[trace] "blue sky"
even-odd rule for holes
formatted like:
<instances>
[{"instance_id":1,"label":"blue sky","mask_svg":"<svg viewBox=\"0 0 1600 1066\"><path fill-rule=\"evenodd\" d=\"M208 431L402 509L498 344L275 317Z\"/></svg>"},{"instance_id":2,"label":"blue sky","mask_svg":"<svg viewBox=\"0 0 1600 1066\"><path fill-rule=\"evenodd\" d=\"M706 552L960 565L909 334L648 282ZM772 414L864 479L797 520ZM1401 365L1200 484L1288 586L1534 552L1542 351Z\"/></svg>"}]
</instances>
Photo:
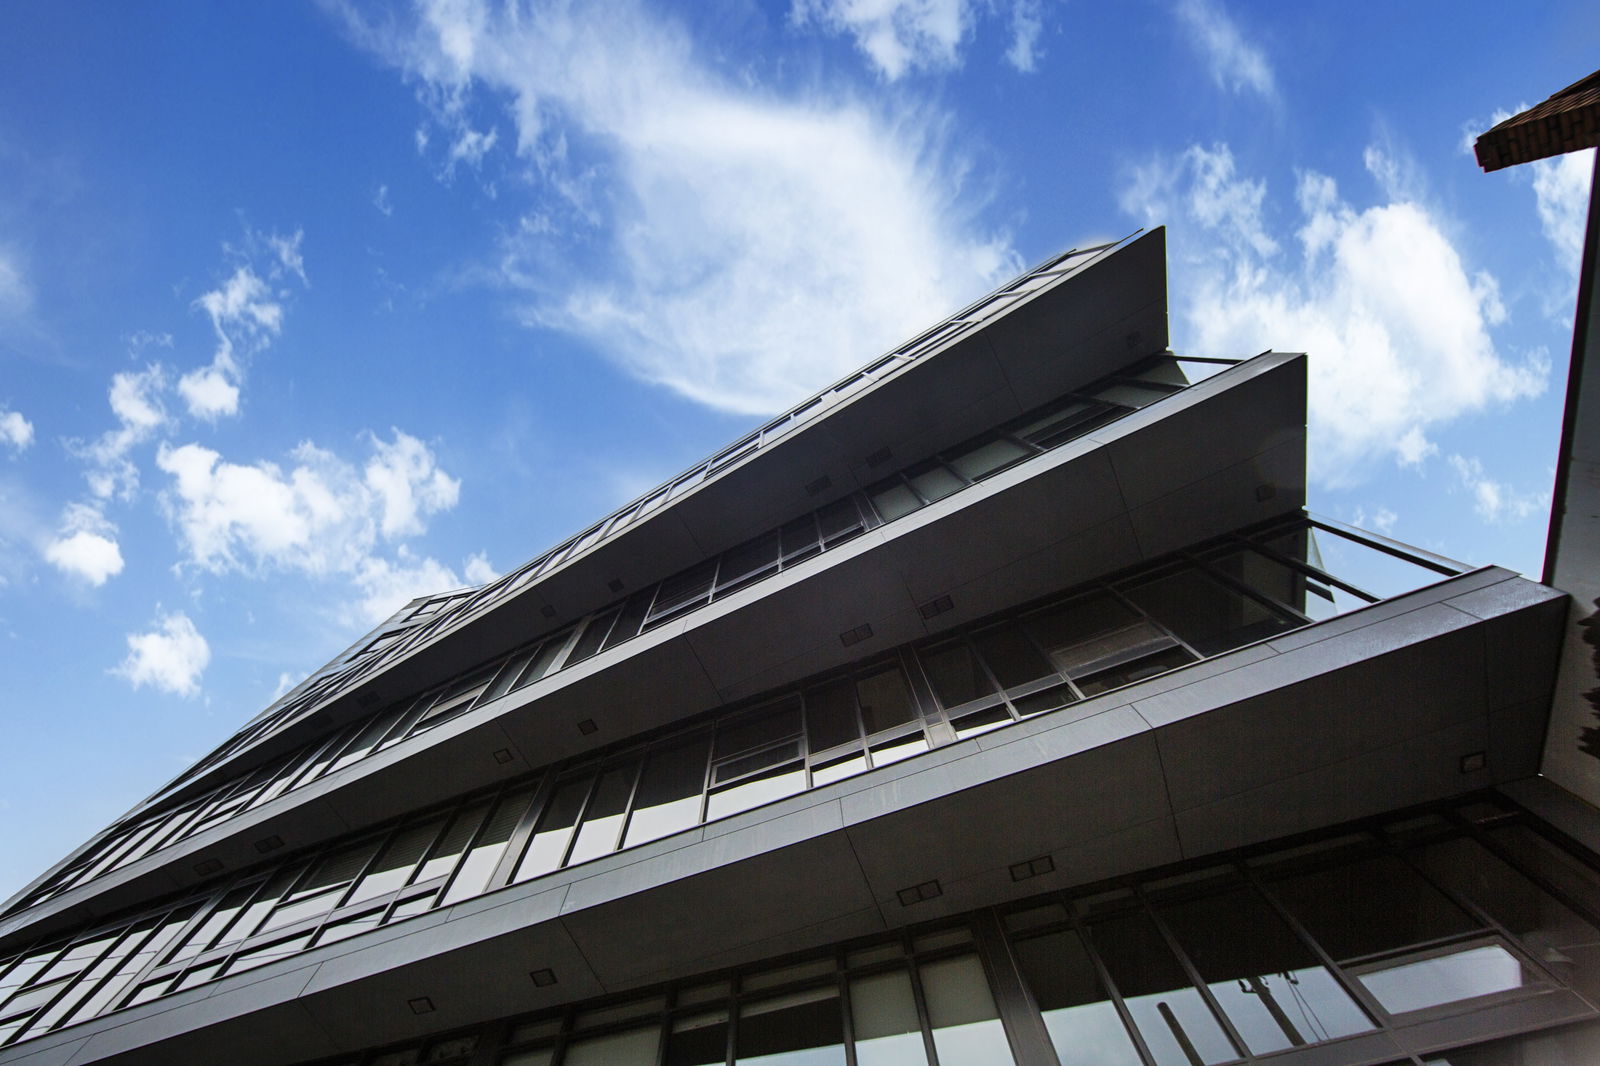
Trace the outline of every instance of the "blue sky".
<instances>
[{"instance_id":1,"label":"blue sky","mask_svg":"<svg viewBox=\"0 0 1600 1066\"><path fill-rule=\"evenodd\" d=\"M0 716L0 895L7 895L212 746L402 601L504 571L1049 253L1161 223L1169 226L1174 348L1198 355L1311 352L1313 508L1464 560L1539 571L1589 179L1588 154L1484 176L1469 156L1470 135L1593 70L1600 30L1592 5L1133 2L1111 5L1024 0L710 0L695 3L109 4L25 0L7 5L0 40L0 673Z\"/></svg>"}]
</instances>

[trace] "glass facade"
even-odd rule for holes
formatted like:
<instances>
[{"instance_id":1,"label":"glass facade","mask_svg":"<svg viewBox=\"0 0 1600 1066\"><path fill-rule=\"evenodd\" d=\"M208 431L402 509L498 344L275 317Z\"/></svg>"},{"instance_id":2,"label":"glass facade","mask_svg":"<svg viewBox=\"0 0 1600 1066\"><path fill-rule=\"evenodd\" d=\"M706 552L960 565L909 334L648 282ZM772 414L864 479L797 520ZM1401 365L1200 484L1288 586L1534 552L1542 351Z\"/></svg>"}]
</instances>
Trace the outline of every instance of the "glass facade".
<instances>
[{"instance_id":1,"label":"glass facade","mask_svg":"<svg viewBox=\"0 0 1600 1066\"><path fill-rule=\"evenodd\" d=\"M478 707L500 698L705 605L852 540L867 530L911 513L983 479L1134 412L1184 387L1187 373L1174 356L1146 360L894 474L871 487L792 520L555 631L541 635L514 652L473 669L422 694L367 715L342 729L180 804L138 814L35 891L20 906L27 907L184 840ZM1253 567L1245 582L1308 581L1295 570L1271 574L1272 564L1259 552L1214 563L1220 569ZM1280 588L1279 596L1300 603L1323 587L1312 577L1303 589ZM1397 578L1416 564L1396 558ZM395 634L379 634L367 646L384 644ZM1288 554L1305 559L1304 552L1289 542ZM1211 604L1196 607L1204 615Z\"/></svg>"},{"instance_id":2,"label":"glass facade","mask_svg":"<svg viewBox=\"0 0 1600 1066\"><path fill-rule=\"evenodd\" d=\"M1595 914L1558 897L1549 879L1592 859L1544 836L1522 813L1493 802L1476 802L1337 828L1320 840L1277 845L1030 899L955 919L637 992L320 1064L339 1066L480 1062L510 1066L762 1064L766 1066L999 1066L1053 1062L1066 1066L1155 1066L1262 1062L1383 1063L1388 1066L1575 1066L1600 1061L1600 1021L1412 1057L1382 1050L1406 1045L1409 1027L1516 1003L1556 990L1592 987L1600 961L1584 950L1579 964L1566 952L1600 943ZM1510 832L1539 838L1532 866L1521 866L1503 843ZM1334 894L1353 887L1361 894L1347 911Z\"/></svg>"},{"instance_id":3,"label":"glass facade","mask_svg":"<svg viewBox=\"0 0 1600 1066\"><path fill-rule=\"evenodd\" d=\"M1377 550L1304 518L1293 518L1256 528L823 676L755 701L563 764L210 885L191 895L34 946L0 962L0 1040L17 1040L261 965L308 949L900 761L1039 714L1089 714L1102 693L1309 623L1317 589L1340 587L1348 607L1374 598L1311 564L1319 545L1336 538L1350 552ZM1161 955L1151 916L1137 907L1060 934L1061 951L1098 951L1109 969L1129 968L1127 1010L1170 1012L1205 1062L1224 1061L1233 1035L1206 1012L1211 999L1230 997L1233 963L1222 944L1206 945L1205 920L1180 909L1163 909L1220 975L1176 996L1177 964ZM1344 942L1336 929L1323 934L1373 995L1393 1009L1416 966L1432 981L1480 980L1495 964L1508 972L1515 957L1489 939L1426 960L1407 955L1392 964L1368 941ZM543 644L500 668L476 671L441 688L420 711L414 704L397 721L426 722L434 706L469 703L542 654ZM1276 973L1297 973L1296 988L1321 987L1317 964L1286 949L1254 958L1248 1004L1274 1002ZM360 722L346 730L346 748L321 745L310 760L323 767L378 744L382 729ZM1296 901L1356 890L1286 878L1276 890L1314 926L1318 914ZM1247 1020L1254 1050L1290 1038L1268 1008ZM1466 928L1452 910L1424 908L1446 936ZM1440 576L1428 561L1395 559L1422 585ZM950 1022L941 1040L958 1047L971 1022ZM269 776L253 775L246 784L257 798L277 786ZM948 1017L962 1018L979 1006L952 999ZM1094 948L1114 930L1118 951ZM1070 1002L1056 1010L1075 1010L1098 1001ZM1341 1025L1333 1013L1318 1024Z\"/></svg>"}]
</instances>

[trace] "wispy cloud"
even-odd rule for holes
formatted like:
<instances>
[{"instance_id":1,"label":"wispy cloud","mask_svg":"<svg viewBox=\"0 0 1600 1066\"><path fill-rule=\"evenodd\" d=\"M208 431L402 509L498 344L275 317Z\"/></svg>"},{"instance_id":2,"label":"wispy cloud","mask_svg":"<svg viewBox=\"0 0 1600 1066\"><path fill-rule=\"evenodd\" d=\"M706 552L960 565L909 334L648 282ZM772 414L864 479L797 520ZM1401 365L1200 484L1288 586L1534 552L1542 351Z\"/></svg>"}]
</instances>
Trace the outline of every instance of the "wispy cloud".
<instances>
[{"instance_id":1,"label":"wispy cloud","mask_svg":"<svg viewBox=\"0 0 1600 1066\"><path fill-rule=\"evenodd\" d=\"M1487 521L1494 523L1517 521L1536 515L1548 513L1551 499L1549 490L1520 490L1489 475L1479 458L1453 454L1448 457L1449 466L1456 475L1460 485L1472 495L1476 512Z\"/></svg>"},{"instance_id":2,"label":"wispy cloud","mask_svg":"<svg viewBox=\"0 0 1600 1066\"><path fill-rule=\"evenodd\" d=\"M200 678L210 661L211 653L208 643L185 613L180 611L159 615L151 630L127 635L128 655L113 672L128 680L136 689L148 685L163 691L186 697L198 695Z\"/></svg>"},{"instance_id":3,"label":"wispy cloud","mask_svg":"<svg viewBox=\"0 0 1600 1066\"><path fill-rule=\"evenodd\" d=\"M236 266L229 277L216 288L201 295L195 302L209 317L217 341L211 363L187 372L178 380L177 388L192 416L209 421L237 414L246 360L266 348L281 330L284 312L281 293L272 286L291 275L306 283L301 247L303 232L297 231L290 236L248 234L247 245L263 245L264 253Z\"/></svg>"},{"instance_id":4,"label":"wispy cloud","mask_svg":"<svg viewBox=\"0 0 1600 1066\"><path fill-rule=\"evenodd\" d=\"M1035 71L1042 51L1039 41L1044 27L1042 7L1042 0L1015 0L1011 12L1011 25L1012 41L1006 53L1007 61L1020 72L1030 73Z\"/></svg>"},{"instance_id":5,"label":"wispy cloud","mask_svg":"<svg viewBox=\"0 0 1600 1066\"><path fill-rule=\"evenodd\" d=\"M1595 149L1588 149L1534 162L1532 166L1536 207L1542 231L1554 250L1557 261L1573 280L1577 278L1580 267L1594 167Z\"/></svg>"},{"instance_id":6,"label":"wispy cloud","mask_svg":"<svg viewBox=\"0 0 1600 1066\"><path fill-rule=\"evenodd\" d=\"M12 248L0 243L0 325L23 318L32 308L34 300L34 291L25 274L21 253Z\"/></svg>"},{"instance_id":7,"label":"wispy cloud","mask_svg":"<svg viewBox=\"0 0 1600 1066\"><path fill-rule=\"evenodd\" d=\"M1013 270L1019 261L1003 237L981 233L976 221L983 195L968 186L969 167L946 146L937 115L889 112L879 103L814 91L792 96L725 80L697 58L681 27L627 2L601 6L529 2L498 6L469 2L425 6L405 28L378 27L349 12L351 33L414 78L437 135L418 140L450 157L464 132L483 132L474 94L503 103L516 128L486 156L533 179L520 222L506 234L490 276L518 299L525 324L577 334L642 378L719 408L750 413L777 409L868 359Z\"/></svg>"},{"instance_id":8,"label":"wispy cloud","mask_svg":"<svg viewBox=\"0 0 1600 1066\"><path fill-rule=\"evenodd\" d=\"M1174 315L1175 342L1204 354L1249 354L1270 346L1310 353L1311 474L1327 486L1355 483L1373 460L1388 457L1401 463L1417 464L1437 451L1429 431L1463 415L1535 395L1545 388L1550 362L1541 350L1512 359L1499 351L1490 331L1506 317L1493 276L1467 269L1440 219L1423 203L1394 200L1359 209L1344 198L1333 179L1310 171L1299 175L1293 247L1271 237L1267 183L1240 175L1227 145L1194 146L1178 157L1156 159L1130 176L1122 206L1148 225L1168 221L1173 227L1173 291L1186 295ZM1367 164L1381 178L1390 170L1382 152L1368 152Z\"/></svg>"},{"instance_id":9,"label":"wispy cloud","mask_svg":"<svg viewBox=\"0 0 1600 1066\"><path fill-rule=\"evenodd\" d=\"M1187 32L1191 43L1205 62L1216 85L1225 91L1237 94L1250 92L1269 100L1277 98L1276 82L1271 64L1262 48L1248 40L1235 21L1213 0L1179 0L1175 9L1180 23Z\"/></svg>"}]
</instances>

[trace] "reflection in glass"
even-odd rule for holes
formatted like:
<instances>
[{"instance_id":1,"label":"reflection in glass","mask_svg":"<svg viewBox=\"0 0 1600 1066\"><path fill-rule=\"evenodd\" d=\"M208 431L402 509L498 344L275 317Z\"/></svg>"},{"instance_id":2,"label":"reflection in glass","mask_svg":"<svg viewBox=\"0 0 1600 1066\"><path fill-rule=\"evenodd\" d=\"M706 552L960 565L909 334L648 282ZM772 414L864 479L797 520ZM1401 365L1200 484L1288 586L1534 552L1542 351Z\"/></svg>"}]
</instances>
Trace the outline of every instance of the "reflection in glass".
<instances>
[{"instance_id":1,"label":"reflection in glass","mask_svg":"<svg viewBox=\"0 0 1600 1066\"><path fill-rule=\"evenodd\" d=\"M973 637L974 642L1002 687L1007 689L1050 675L1054 670L1015 623L1005 623L977 632Z\"/></svg>"},{"instance_id":2,"label":"reflection in glass","mask_svg":"<svg viewBox=\"0 0 1600 1066\"><path fill-rule=\"evenodd\" d=\"M667 1037L662 1066L723 1066L727 1058L728 1012L724 1009L676 1018Z\"/></svg>"},{"instance_id":3,"label":"reflection in glass","mask_svg":"<svg viewBox=\"0 0 1600 1066\"><path fill-rule=\"evenodd\" d=\"M959 640L918 654L934 693L945 708L953 708L980 698L994 691L994 685L978 662L974 653L965 641Z\"/></svg>"},{"instance_id":4,"label":"reflection in glass","mask_svg":"<svg viewBox=\"0 0 1600 1066\"><path fill-rule=\"evenodd\" d=\"M653 1025L617 1033L577 1040L568 1045L563 1056L563 1066L656 1066L660 1027Z\"/></svg>"},{"instance_id":5,"label":"reflection in glass","mask_svg":"<svg viewBox=\"0 0 1600 1066\"><path fill-rule=\"evenodd\" d=\"M1192 984L1149 918L1141 913L1133 913L1094 924L1090 931L1094 944L1159 1066L1192 1066L1196 1063L1215 1064L1239 1057L1207 1005Z\"/></svg>"},{"instance_id":6,"label":"reflection in glass","mask_svg":"<svg viewBox=\"0 0 1600 1066\"><path fill-rule=\"evenodd\" d=\"M843 1043L843 1026L837 987L830 987L802 991L743 1005L740 1010L737 1040L737 1064L743 1066L844 1066L846 1059Z\"/></svg>"},{"instance_id":7,"label":"reflection in glass","mask_svg":"<svg viewBox=\"0 0 1600 1066\"><path fill-rule=\"evenodd\" d=\"M1018 961L1044 1019L1050 1037L1063 1066L1141 1066L1141 1058L1101 983L1077 933L1064 931L1017 942L1016 949Z\"/></svg>"},{"instance_id":8,"label":"reflection in glass","mask_svg":"<svg viewBox=\"0 0 1600 1066\"><path fill-rule=\"evenodd\" d=\"M444 905L482 893L502 856L506 845L533 798L533 790L528 788L514 790L506 794L473 843L441 902Z\"/></svg>"},{"instance_id":9,"label":"reflection in glass","mask_svg":"<svg viewBox=\"0 0 1600 1066\"><path fill-rule=\"evenodd\" d=\"M851 980L849 988L855 1052L857 1066L926 1066L927 1058L909 974L902 968Z\"/></svg>"},{"instance_id":10,"label":"reflection in glass","mask_svg":"<svg viewBox=\"0 0 1600 1066\"><path fill-rule=\"evenodd\" d=\"M698 823L707 757L707 738L702 734L656 752L650 756L639 783L623 846L629 847L665 836Z\"/></svg>"},{"instance_id":11,"label":"reflection in glass","mask_svg":"<svg viewBox=\"0 0 1600 1066\"><path fill-rule=\"evenodd\" d=\"M1430 875L1484 909L1541 962L1569 984L1592 995L1600 993L1600 934L1595 928L1472 839L1461 837L1414 850L1413 856Z\"/></svg>"},{"instance_id":12,"label":"reflection in glass","mask_svg":"<svg viewBox=\"0 0 1600 1066\"><path fill-rule=\"evenodd\" d=\"M911 721L917 716L916 708L902 672L895 666L857 680L856 687L862 720L868 735Z\"/></svg>"},{"instance_id":13,"label":"reflection in glass","mask_svg":"<svg viewBox=\"0 0 1600 1066\"><path fill-rule=\"evenodd\" d=\"M583 822L568 860L569 866L612 852L616 848L638 766L635 761L610 769L603 773L583 817Z\"/></svg>"},{"instance_id":14,"label":"reflection in glass","mask_svg":"<svg viewBox=\"0 0 1600 1066\"><path fill-rule=\"evenodd\" d=\"M919 967L935 1047L941 1066L1000 1066L1014 1062L983 968L976 955L967 954L927 963Z\"/></svg>"},{"instance_id":15,"label":"reflection in glass","mask_svg":"<svg viewBox=\"0 0 1600 1066\"><path fill-rule=\"evenodd\" d=\"M1413 955L1357 969L1359 979L1389 1013L1398 1014L1467 999L1510 991L1540 982L1517 958L1498 944L1445 948L1420 959Z\"/></svg>"},{"instance_id":16,"label":"reflection in glass","mask_svg":"<svg viewBox=\"0 0 1600 1066\"><path fill-rule=\"evenodd\" d=\"M802 765L774 772L764 776L746 780L737 785L712 793L707 799L707 819L714 819L742 811L802 791L805 787L805 771Z\"/></svg>"},{"instance_id":17,"label":"reflection in glass","mask_svg":"<svg viewBox=\"0 0 1600 1066\"><path fill-rule=\"evenodd\" d=\"M519 865L513 880L518 882L550 872L560 867L578 817L589 791L593 778L589 775L583 775L563 782L556 788L540 818Z\"/></svg>"},{"instance_id":18,"label":"reflection in glass","mask_svg":"<svg viewBox=\"0 0 1600 1066\"><path fill-rule=\"evenodd\" d=\"M1213 655L1284 631L1301 624L1193 569L1183 569L1123 590L1128 598L1172 630L1203 656Z\"/></svg>"},{"instance_id":19,"label":"reflection in glass","mask_svg":"<svg viewBox=\"0 0 1600 1066\"><path fill-rule=\"evenodd\" d=\"M1370 1030L1372 1025L1350 997L1255 890L1241 886L1202 898L1162 905L1158 910L1251 1051L1259 1054Z\"/></svg>"}]
</instances>

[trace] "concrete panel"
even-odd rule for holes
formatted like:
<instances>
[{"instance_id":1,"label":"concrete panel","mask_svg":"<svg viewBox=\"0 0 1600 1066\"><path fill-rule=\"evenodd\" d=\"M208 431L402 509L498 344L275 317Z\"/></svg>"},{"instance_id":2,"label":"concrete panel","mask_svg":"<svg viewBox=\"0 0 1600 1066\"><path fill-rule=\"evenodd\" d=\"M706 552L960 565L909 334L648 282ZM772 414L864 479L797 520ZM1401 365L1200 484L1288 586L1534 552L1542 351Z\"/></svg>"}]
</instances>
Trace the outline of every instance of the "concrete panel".
<instances>
[{"instance_id":1,"label":"concrete panel","mask_svg":"<svg viewBox=\"0 0 1600 1066\"><path fill-rule=\"evenodd\" d=\"M1094 439L1103 440L1122 486L1127 505L1133 509L1149 503L1175 488L1193 481L1198 471L1236 467L1292 438L1303 442L1306 417L1305 357L1295 357L1274 365L1249 369L1223 387L1216 377L1153 408L1148 408L1095 432Z\"/></svg>"},{"instance_id":2,"label":"concrete panel","mask_svg":"<svg viewBox=\"0 0 1600 1066\"><path fill-rule=\"evenodd\" d=\"M1497 783L1517 780L1537 773L1549 712L1549 702L1547 698L1532 700L1516 705L1491 709L1488 715L1488 739L1486 751L1489 769Z\"/></svg>"},{"instance_id":3,"label":"concrete panel","mask_svg":"<svg viewBox=\"0 0 1600 1066\"><path fill-rule=\"evenodd\" d=\"M652 972L783 935L800 926L810 926L863 911L872 902L847 839L838 831L778 850L757 854L743 862L667 883L644 896L633 896L564 914L562 921L606 987L626 987Z\"/></svg>"},{"instance_id":4,"label":"concrete panel","mask_svg":"<svg viewBox=\"0 0 1600 1066\"><path fill-rule=\"evenodd\" d=\"M1183 548L1199 540L1300 509L1304 500L1304 437L1302 432L1290 434L1250 460L1203 477L1133 510L1130 516L1141 550L1148 558ZM1272 494L1263 499L1257 489L1270 486Z\"/></svg>"},{"instance_id":5,"label":"concrete panel","mask_svg":"<svg viewBox=\"0 0 1600 1066\"><path fill-rule=\"evenodd\" d=\"M1481 682L1482 644L1479 631L1438 629L1429 640L1381 656L1337 655L1341 641L1360 641L1366 630L1291 653L1134 704L1152 724L1164 723L1159 742L1173 805L1177 810L1198 806L1373 749L1432 732L1469 718L1482 726L1486 712ZM1180 700L1205 711L1178 717L1170 712ZM1448 609L1435 606L1396 621L1433 611L1448 617Z\"/></svg>"},{"instance_id":6,"label":"concrete panel","mask_svg":"<svg viewBox=\"0 0 1600 1066\"><path fill-rule=\"evenodd\" d=\"M1462 774L1459 761L1464 754L1483 750L1488 736L1482 717L1431 734L1358 755L1203 805L1175 810L1184 857L1196 857L1371 815L1407 805L1442 799L1489 785L1488 771Z\"/></svg>"},{"instance_id":7,"label":"concrete panel","mask_svg":"<svg viewBox=\"0 0 1600 1066\"><path fill-rule=\"evenodd\" d=\"M705 953L689 959L676 960L670 966L629 979L625 987L612 987L611 992L625 991L633 987L643 987L692 974L705 973L835 944L841 941L881 933L888 928L878 907L874 905L851 913L826 919L820 922L774 936L748 942L726 950Z\"/></svg>"}]
</instances>

